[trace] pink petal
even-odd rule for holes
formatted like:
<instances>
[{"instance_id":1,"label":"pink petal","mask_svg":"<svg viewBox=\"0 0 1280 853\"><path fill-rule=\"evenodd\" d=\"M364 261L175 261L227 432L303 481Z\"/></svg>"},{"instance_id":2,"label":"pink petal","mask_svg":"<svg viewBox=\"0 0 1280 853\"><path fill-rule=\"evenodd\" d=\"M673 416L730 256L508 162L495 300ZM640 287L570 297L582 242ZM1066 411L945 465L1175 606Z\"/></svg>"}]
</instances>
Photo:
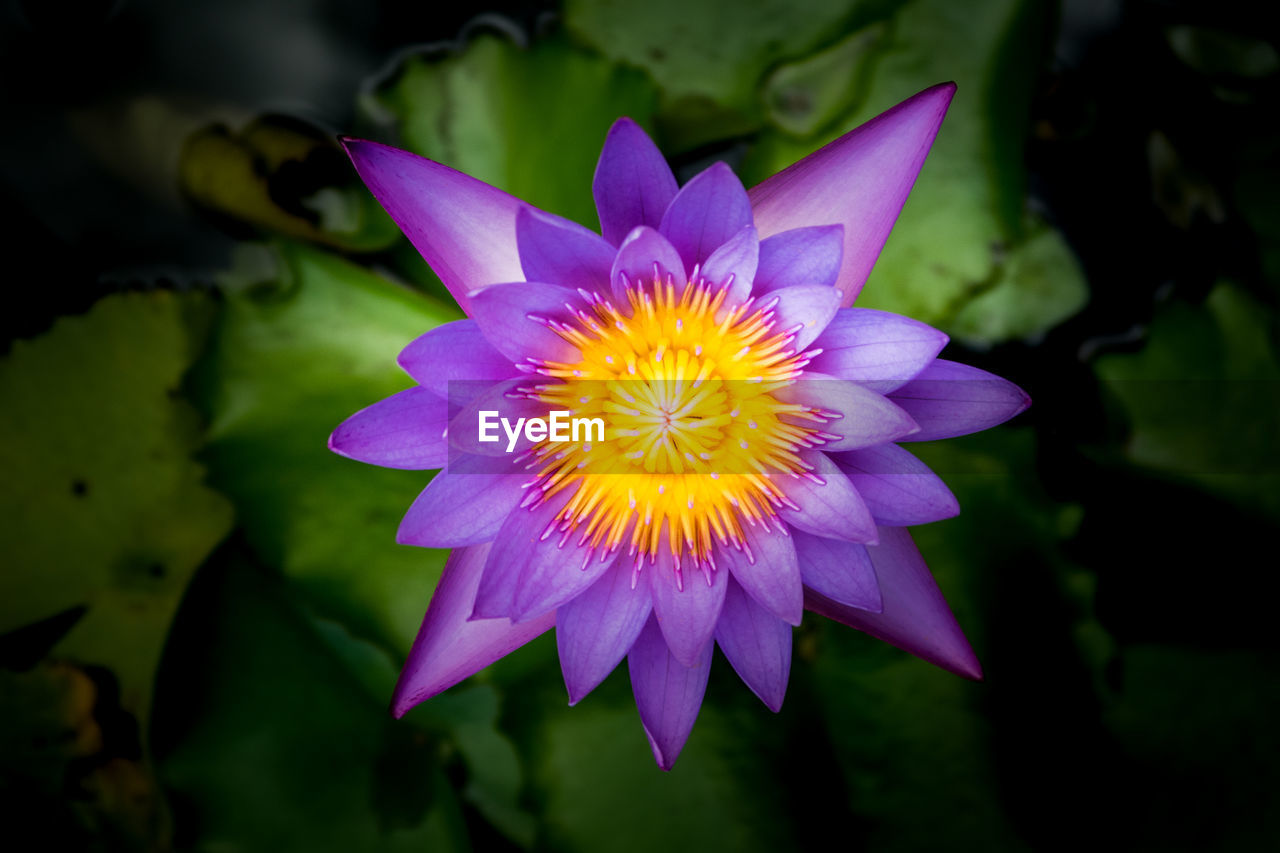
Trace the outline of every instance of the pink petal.
<instances>
[{"instance_id":1,"label":"pink petal","mask_svg":"<svg viewBox=\"0 0 1280 853\"><path fill-rule=\"evenodd\" d=\"M885 445L831 455L832 459L849 478L862 497L878 525L900 527L928 523L956 516L960 510L959 504L945 483L924 464L909 452L893 444Z\"/></svg>"},{"instance_id":2,"label":"pink petal","mask_svg":"<svg viewBox=\"0 0 1280 853\"><path fill-rule=\"evenodd\" d=\"M615 259L611 273L615 303L622 309L628 306L624 289L626 285L634 286L652 284L656 275L665 281L669 276L678 292L687 280L683 262L678 253L668 240L657 231L646 226L641 226L629 233L623 242Z\"/></svg>"},{"instance_id":3,"label":"pink petal","mask_svg":"<svg viewBox=\"0 0 1280 853\"><path fill-rule=\"evenodd\" d=\"M341 140L364 183L429 264L464 310L468 310L470 293L493 283L523 280L516 243L515 221L517 210L526 205L517 198L462 173L417 155L370 141L347 138Z\"/></svg>"},{"instance_id":4,"label":"pink petal","mask_svg":"<svg viewBox=\"0 0 1280 853\"><path fill-rule=\"evenodd\" d=\"M847 308L840 310L815 343L822 351L809 362L809 369L854 381L883 394L896 390L928 367L948 341L947 335L921 322L887 312L869 309Z\"/></svg>"},{"instance_id":5,"label":"pink petal","mask_svg":"<svg viewBox=\"0 0 1280 853\"><path fill-rule=\"evenodd\" d=\"M875 524L865 504L848 479L824 453L813 451L801 452L802 458L813 467L811 474L817 481L805 476L779 476L773 480L797 508L783 507L779 511L782 518L791 526L818 536L862 543L875 541L876 531Z\"/></svg>"},{"instance_id":6,"label":"pink petal","mask_svg":"<svg viewBox=\"0 0 1280 853\"><path fill-rule=\"evenodd\" d=\"M445 435L449 408L444 400L424 388L414 387L400 392L376 403L350 416L333 431L328 442L329 449L343 456L383 467L407 469L429 469L442 467L448 459L448 446Z\"/></svg>"},{"instance_id":7,"label":"pink petal","mask_svg":"<svg viewBox=\"0 0 1280 853\"><path fill-rule=\"evenodd\" d=\"M1027 408L1031 402L1029 396L1016 385L991 373L966 365L938 359L908 383L890 394L890 398L913 417L922 429L905 440L920 441L948 438L980 431L1007 421Z\"/></svg>"},{"instance_id":8,"label":"pink petal","mask_svg":"<svg viewBox=\"0 0 1280 853\"><path fill-rule=\"evenodd\" d=\"M764 608L732 578L729 582L724 605L715 633L716 641L739 676L767 707L776 712L781 710L789 677L792 642L792 626Z\"/></svg>"},{"instance_id":9,"label":"pink petal","mask_svg":"<svg viewBox=\"0 0 1280 853\"><path fill-rule=\"evenodd\" d=\"M568 501L573 490L567 489L537 506L514 509L506 519L496 537L477 593L474 614L478 618L506 616L519 622L541 615L585 590L608 568L614 555L607 555L603 562L596 550L580 543L580 531L564 532L555 517Z\"/></svg>"},{"instance_id":10,"label":"pink petal","mask_svg":"<svg viewBox=\"0 0 1280 853\"><path fill-rule=\"evenodd\" d=\"M450 465L461 464L468 473L483 472L506 473L509 465L513 465L520 454L532 447L522 427L513 449L508 454L509 437L498 419L506 418L513 430L521 418L545 417L549 408L547 404L527 396L520 390L535 383L538 377L523 376L498 382L473 397L454 414L449 424L449 444L456 455ZM485 417L488 425L487 436L495 441L481 441L480 425L482 412L493 413ZM479 464L479 459L467 457L496 457L497 461L487 467Z\"/></svg>"},{"instance_id":11,"label":"pink petal","mask_svg":"<svg viewBox=\"0 0 1280 853\"><path fill-rule=\"evenodd\" d=\"M507 474L489 473L456 473L442 472L436 475L411 506L401 523L396 536L396 543L423 547L450 548L491 542L524 495L522 485L527 478L520 471Z\"/></svg>"},{"instance_id":12,"label":"pink petal","mask_svg":"<svg viewBox=\"0 0 1280 853\"><path fill-rule=\"evenodd\" d=\"M728 282L730 287L724 305L735 306L746 300L750 296L759 258L759 244L754 226L748 225L715 250L702 267L701 274L706 281L718 286Z\"/></svg>"},{"instance_id":13,"label":"pink petal","mask_svg":"<svg viewBox=\"0 0 1280 853\"><path fill-rule=\"evenodd\" d=\"M546 282L572 288L582 288L604 295L609 294L609 274L617 250L597 234L572 221L530 208L523 208L517 213L516 227L517 241L525 281Z\"/></svg>"},{"instance_id":14,"label":"pink petal","mask_svg":"<svg viewBox=\"0 0 1280 853\"><path fill-rule=\"evenodd\" d=\"M839 138L750 190L756 225L762 237L805 226L843 224L844 246L842 270L835 286L843 293L843 305L850 305L861 290L906 199L936 135L956 88L952 82L928 88Z\"/></svg>"},{"instance_id":15,"label":"pink petal","mask_svg":"<svg viewBox=\"0 0 1280 853\"><path fill-rule=\"evenodd\" d=\"M598 163L593 182L593 191L604 239L616 247L636 227L645 225L657 229L664 213L677 191L677 182L663 156L645 132L630 118L619 118L609 130Z\"/></svg>"},{"instance_id":16,"label":"pink petal","mask_svg":"<svg viewBox=\"0 0 1280 853\"><path fill-rule=\"evenodd\" d=\"M454 550L449 557L409 656L395 689L392 704L393 715L400 717L414 706L454 685L548 630L555 621L552 614L516 625L505 619L469 620L482 568L489 549L488 544Z\"/></svg>"},{"instance_id":17,"label":"pink petal","mask_svg":"<svg viewBox=\"0 0 1280 853\"><path fill-rule=\"evenodd\" d=\"M676 195L663 216L659 230L678 251L688 272L708 259L714 251L745 227L753 224L751 204L739 179L725 163L717 162L690 180Z\"/></svg>"},{"instance_id":18,"label":"pink petal","mask_svg":"<svg viewBox=\"0 0 1280 853\"><path fill-rule=\"evenodd\" d=\"M800 625L803 612L803 597L802 584L795 546L782 523L775 523L766 531L761 523L743 526L745 545L743 552L728 546L720 546L717 551L717 558L721 565L728 569L741 587L762 606L777 617L793 625Z\"/></svg>"},{"instance_id":19,"label":"pink petal","mask_svg":"<svg viewBox=\"0 0 1280 853\"><path fill-rule=\"evenodd\" d=\"M444 399L456 401L472 389L478 387L475 383L489 384L519 375L511 360L493 348L483 336L474 320L467 319L448 323L432 329L409 344L399 355L398 364L418 383ZM459 383L450 393L450 383Z\"/></svg>"},{"instance_id":20,"label":"pink petal","mask_svg":"<svg viewBox=\"0 0 1280 853\"><path fill-rule=\"evenodd\" d=\"M709 640L696 655L692 666L685 666L672 655L654 616L647 621L628 656L629 671L637 707L656 762L664 770L670 770L679 756L700 710L711 665L713 645Z\"/></svg>"},{"instance_id":21,"label":"pink petal","mask_svg":"<svg viewBox=\"0 0 1280 853\"><path fill-rule=\"evenodd\" d=\"M866 545L819 537L796 530L792 532L804 585L814 592L836 603L878 613L884 608L874 569Z\"/></svg>"},{"instance_id":22,"label":"pink petal","mask_svg":"<svg viewBox=\"0 0 1280 853\"><path fill-rule=\"evenodd\" d=\"M759 266L756 274L754 292L761 293L799 285L833 286L840 273L844 243L843 225L814 226L783 231L760 242Z\"/></svg>"},{"instance_id":23,"label":"pink petal","mask_svg":"<svg viewBox=\"0 0 1280 853\"><path fill-rule=\"evenodd\" d=\"M608 676L629 651L652 611L652 602L648 583L641 582L632 587L634 575L628 560L618 560L588 589L556 610L556 638L562 670L571 705L576 704Z\"/></svg>"},{"instance_id":24,"label":"pink petal","mask_svg":"<svg viewBox=\"0 0 1280 853\"><path fill-rule=\"evenodd\" d=\"M763 295L757 304L763 307L768 306L775 314L775 329L779 331L793 331L795 335L790 347L797 352L802 351L818 338L835 316L840 304L840 294L832 288L820 285L798 285L784 288Z\"/></svg>"},{"instance_id":25,"label":"pink petal","mask_svg":"<svg viewBox=\"0 0 1280 853\"><path fill-rule=\"evenodd\" d=\"M573 311L584 302L577 290L550 284L520 281L493 285L473 294L468 310L491 345L514 363L526 363L530 358L574 364L582 357L577 348L567 342L549 327L547 321L567 322L572 319Z\"/></svg>"},{"instance_id":26,"label":"pink petal","mask_svg":"<svg viewBox=\"0 0 1280 853\"><path fill-rule=\"evenodd\" d=\"M654 614L673 656L685 665L692 666L697 662L703 649L711 638L723 603L728 572L722 569L711 572L710 584L702 571L691 567L687 554L678 581L674 561L669 551L660 547L654 564L646 562L642 570L641 582L645 582L644 573L648 574L653 602Z\"/></svg>"},{"instance_id":27,"label":"pink petal","mask_svg":"<svg viewBox=\"0 0 1280 853\"><path fill-rule=\"evenodd\" d=\"M879 529L880 545L867 547L875 568L883 602L883 612L878 614L838 604L810 590L806 590L806 607L810 610L870 634L952 672L971 679L982 679L981 667L906 529L894 527L883 527Z\"/></svg>"},{"instance_id":28,"label":"pink petal","mask_svg":"<svg viewBox=\"0 0 1280 853\"><path fill-rule=\"evenodd\" d=\"M852 381L838 379L806 370L794 384L779 390L776 395L780 400L819 409L835 416L821 427L826 434L838 436L822 446L823 451L829 452L862 448L897 440L918 432L918 425L904 410L887 398Z\"/></svg>"}]
</instances>

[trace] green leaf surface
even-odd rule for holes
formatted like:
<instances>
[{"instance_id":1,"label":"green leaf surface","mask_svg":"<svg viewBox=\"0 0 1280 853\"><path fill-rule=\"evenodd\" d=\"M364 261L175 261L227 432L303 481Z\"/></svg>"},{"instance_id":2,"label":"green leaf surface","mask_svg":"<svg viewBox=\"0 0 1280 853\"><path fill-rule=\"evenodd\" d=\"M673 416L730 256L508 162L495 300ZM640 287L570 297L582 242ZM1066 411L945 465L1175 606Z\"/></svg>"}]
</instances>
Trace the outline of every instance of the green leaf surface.
<instances>
[{"instance_id":1,"label":"green leaf surface","mask_svg":"<svg viewBox=\"0 0 1280 853\"><path fill-rule=\"evenodd\" d=\"M690 4L679 0L654 0L646 5L645 14L637 16L633 5L617 0L569 0L564 13L570 31L612 59L643 68L658 83L668 101L691 100L709 101L748 117L760 113L758 89L769 69L781 62L807 56L840 33L882 15L897 4L891 0L838 0L771 0L747 4L723 0Z\"/></svg>"},{"instance_id":2,"label":"green leaf surface","mask_svg":"<svg viewBox=\"0 0 1280 853\"><path fill-rule=\"evenodd\" d=\"M195 410L178 398L178 389L214 311L211 301L200 295L159 292L106 296L85 315L61 319L41 338L18 342L0 365L0 470L0 549L7 565L0 581L0 633L83 604L88 610L53 651L58 656L108 667L120 682L122 706L146 723L155 668L171 619L193 571L231 528L231 504L204 484L204 470L190 458L202 439Z\"/></svg>"},{"instance_id":3,"label":"green leaf surface","mask_svg":"<svg viewBox=\"0 0 1280 853\"><path fill-rule=\"evenodd\" d=\"M1280 670L1275 655L1255 651L1187 649L1155 645L1139 645L1124 650L1123 687L1104 715L1109 729L1122 742L1129 764L1124 781L1143 795L1126 804L1127 829L1142 846L1157 849L1257 850L1267 848L1280 832L1280 768L1272 758L1280 749L1280 732L1273 722L1280 716Z\"/></svg>"},{"instance_id":4,"label":"green leaf surface","mask_svg":"<svg viewBox=\"0 0 1280 853\"><path fill-rule=\"evenodd\" d=\"M350 251L372 251L386 248L400 239L399 229L356 178L344 154L328 133L295 119L267 115L256 119L237 132L222 124L209 125L189 135L182 148L178 177L181 190L190 201L215 214L242 221L266 232L314 242Z\"/></svg>"},{"instance_id":5,"label":"green leaf surface","mask_svg":"<svg viewBox=\"0 0 1280 853\"><path fill-rule=\"evenodd\" d=\"M624 663L609 681L576 707L567 708L558 689L540 694L540 724L536 731L536 779L544 804L543 844L550 849L584 851L599 849L603 839L615 851L698 850L772 851L794 849L795 828L784 801L770 794L777 755L776 741L781 732L776 719L739 683L730 685L736 695L724 701L707 696L688 742L672 771L665 773L656 767L632 698ZM725 681L736 681L723 657L713 663Z\"/></svg>"},{"instance_id":6,"label":"green leaf surface","mask_svg":"<svg viewBox=\"0 0 1280 853\"><path fill-rule=\"evenodd\" d=\"M822 649L813 666L821 710L826 717L834 750L845 771L851 810L867 824L864 850L905 851L929 849L940 835L955 850L1015 850L1030 849L1018 840L1001 808L996 767L990 762L990 732L981 710L982 688L931 666L868 646L876 642L840 625L822 625Z\"/></svg>"},{"instance_id":7,"label":"green leaf surface","mask_svg":"<svg viewBox=\"0 0 1280 853\"><path fill-rule=\"evenodd\" d=\"M394 123L400 145L502 189L541 208L595 228L597 221L590 188L595 166L608 128L619 116L629 116L643 125L649 124L657 96L645 75L573 46L561 36L548 36L522 48L500 34L480 33L458 50L410 56L385 88L370 96L365 110Z\"/></svg>"},{"instance_id":8,"label":"green leaf surface","mask_svg":"<svg viewBox=\"0 0 1280 853\"><path fill-rule=\"evenodd\" d=\"M414 383L395 365L398 352L418 335L459 315L452 309L317 249L286 243L272 250L256 247L257 267L246 260L225 283L225 310L193 387L211 416L208 462L212 480L236 501L247 537L267 564L280 568L320 616L337 620L357 637L374 643L399 661L407 652L443 565L444 553L397 545L394 540L400 518L429 479L429 473L378 468L336 456L326 448L329 433L350 414Z\"/></svg>"},{"instance_id":9,"label":"green leaf surface","mask_svg":"<svg viewBox=\"0 0 1280 853\"><path fill-rule=\"evenodd\" d=\"M1275 342L1275 314L1235 284L1223 283L1216 286L1201 307L1174 301L1163 306L1149 327L1147 344L1137 353L1104 355L1095 361L1095 370L1112 396L1119 402L1132 430L1124 452L1133 461L1148 468L1191 481L1216 494L1236 501L1250 510L1280 515L1280 453L1275 440L1280 433L1280 365Z\"/></svg>"},{"instance_id":10,"label":"green leaf surface","mask_svg":"<svg viewBox=\"0 0 1280 853\"><path fill-rule=\"evenodd\" d=\"M1058 785L1054 764L1087 752L1092 722L1078 705L1093 690L1090 675L1101 630L1091 612L1088 584L1081 592L1079 572L1060 557L1061 544L1079 522L1079 508L1049 499L1037 482L1033 433L1007 427L948 441L908 445L941 476L956 494L962 510L957 518L912 528L912 535L985 670L985 682L969 682L851 629L820 619L799 647L835 756L844 772L849 806L862 827L862 850L887 851L928 849L942 836L954 850L1026 850L1054 840L1023 837L1016 828L1027 823L1025 811L1039 807L1009 793L1027 786L1053 797ZM1062 730L1050 741L1040 741L1037 732ZM1058 697L1053 704L1044 703L1044 695Z\"/></svg>"},{"instance_id":11,"label":"green leaf surface","mask_svg":"<svg viewBox=\"0 0 1280 853\"><path fill-rule=\"evenodd\" d=\"M469 846L456 799L441 770L440 742L407 725L392 720L384 707L370 698L344 666L330 654L324 641L292 603L287 585L233 556L212 565L193 588L194 600L182 612L166 662L156 714L172 745L158 749L162 775L175 798L187 805L179 814L178 832L190 849L200 851L468 850Z\"/></svg>"},{"instance_id":12,"label":"green leaf surface","mask_svg":"<svg viewBox=\"0 0 1280 853\"><path fill-rule=\"evenodd\" d=\"M887 34L865 49L869 54L844 61L841 72L853 76L843 87L814 74L808 96L816 103L849 102L849 107L815 135L799 139L784 129L763 131L740 168L745 184L753 185L915 93L940 82L954 80L959 87L930 155L857 304L901 313L941 327L968 342L981 345L1017 337L1033 337L1078 310L1086 292L1082 274L1057 235L1047 236L1042 226L1027 226L1023 209L1026 177L1022 163L1032 86L1040 68L1046 20L1038 3L1010 0L964 5L938 0L916 0L901 7L887 22ZM805 62L775 71L774 80L789 74L804 76Z\"/></svg>"},{"instance_id":13,"label":"green leaf surface","mask_svg":"<svg viewBox=\"0 0 1280 853\"><path fill-rule=\"evenodd\" d=\"M976 346L1014 339L1033 340L1049 329L1080 311L1088 301L1088 287L1078 261L1057 230L1041 225L1007 253L994 283L987 289L974 293L963 301L946 326L954 336Z\"/></svg>"}]
</instances>

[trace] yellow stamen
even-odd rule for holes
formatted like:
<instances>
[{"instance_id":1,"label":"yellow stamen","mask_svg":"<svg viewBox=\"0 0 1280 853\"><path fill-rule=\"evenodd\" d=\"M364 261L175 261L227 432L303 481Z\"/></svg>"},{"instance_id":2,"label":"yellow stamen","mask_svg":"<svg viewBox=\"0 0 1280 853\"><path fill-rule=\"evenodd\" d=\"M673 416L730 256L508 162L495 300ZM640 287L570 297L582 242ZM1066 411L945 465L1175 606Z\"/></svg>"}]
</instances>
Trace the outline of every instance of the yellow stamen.
<instances>
[{"instance_id":1,"label":"yellow stamen","mask_svg":"<svg viewBox=\"0 0 1280 853\"><path fill-rule=\"evenodd\" d=\"M604 442L544 440L532 450L536 478L529 488L547 498L566 490L570 496L555 518L555 528L597 549L616 550L625 543L637 562L654 559L664 543L679 566L686 555L707 574L714 566L715 545L742 548L744 525L775 526L777 509L789 502L774 481L778 475L801 476L807 471L798 451L822 443L822 412L778 400L773 394L796 380L808 359L794 351L792 330L776 330L770 298L726 306L729 288L698 280L678 289L669 277L648 284L628 282L623 307L596 298L569 323L551 327L582 354L577 364L545 362L537 372L563 382L528 387L527 394L575 418L602 418L605 424Z\"/></svg>"}]
</instances>

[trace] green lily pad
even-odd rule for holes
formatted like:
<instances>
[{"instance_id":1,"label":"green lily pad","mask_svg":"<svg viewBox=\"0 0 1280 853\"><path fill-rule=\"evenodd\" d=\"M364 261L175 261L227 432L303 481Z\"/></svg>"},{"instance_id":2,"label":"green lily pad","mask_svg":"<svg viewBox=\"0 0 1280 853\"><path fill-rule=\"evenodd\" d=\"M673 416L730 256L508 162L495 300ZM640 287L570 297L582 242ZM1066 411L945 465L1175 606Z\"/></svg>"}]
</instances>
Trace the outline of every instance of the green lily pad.
<instances>
[{"instance_id":1,"label":"green lily pad","mask_svg":"<svg viewBox=\"0 0 1280 853\"><path fill-rule=\"evenodd\" d=\"M678 0L653 0L639 16L629 4L602 0L569 0L564 13L569 31L614 60L644 68L662 89L666 101L707 100L745 116L758 116L761 111L758 97L759 85L769 70L781 62L804 57L844 33L880 16L899 4L893 0L875 2L812 0L770 0L748 4L722 0L692 4Z\"/></svg>"},{"instance_id":2,"label":"green lily pad","mask_svg":"<svg viewBox=\"0 0 1280 853\"><path fill-rule=\"evenodd\" d=\"M1083 276L1058 236L1024 217L1025 174L1022 155L1033 83L1038 72L1047 21L1039 5L1025 0L1004 0L967 7L939 0L921 0L901 6L887 22L887 33L847 66L845 72L867 78L851 80L831 102L849 101L851 106L816 134L799 140L784 130L765 129L740 166L744 182L752 186L916 92L943 81L954 80L959 87L930 155L857 304L900 313L937 325L974 344L990 344L1013 337L1034 337L1078 310L1086 292Z\"/></svg>"},{"instance_id":3,"label":"green lily pad","mask_svg":"<svg viewBox=\"0 0 1280 853\"><path fill-rule=\"evenodd\" d=\"M330 135L297 119L266 115L254 120L237 132L222 124L210 124L189 135L182 149L178 177L182 192L195 204L217 215L244 222L266 232L302 239L350 251L372 251L386 248L400 239L399 229L357 179L340 148Z\"/></svg>"},{"instance_id":4,"label":"green lily pad","mask_svg":"<svg viewBox=\"0 0 1280 853\"><path fill-rule=\"evenodd\" d=\"M1125 649L1123 684L1116 699L1107 706L1104 717L1111 733L1122 742L1128 764L1125 782L1142 795L1126 799L1124 812L1131 837L1143 846L1165 849L1253 850L1267 848L1280 830L1280 771L1271 759L1280 747L1280 738L1274 722L1280 712L1280 670L1275 655L1246 650L1204 650L1144 644Z\"/></svg>"},{"instance_id":5,"label":"green lily pad","mask_svg":"<svg viewBox=\"0 0 1280 853\"><path fill-rule=\"evenodd\" d=\"M408 58L385 87L368 98L364 111L395 125L399 144L502 189L541 208L594 227L597 222L590 184L607 129L620 115L649 125L656 101L656 92L646 75L572 46L563 36L541 37L525 48L498 34L480 33L458 51L428 53Z\"/></svg>"},{"instance_id":6,"label":"green lily pad","mask_svg":"<svg viewBox=\"0 0 1280 853\"><path fill-rule=\"evenodd\" d=\"M190 459L202 440L196 412L178 397L178 389L214 312L212 301L200 295L159 292L107 296L83 316L62 318L41 338L18 342L0 365L0 466L7 473L0 484L0 548L7 564L0 586L0 633L81 605L88 609L52 652L57 656L108 668L120 682L122 707L146 723L155 668L172 618L194 570L231 528L232 507L204 483L204 469Z\"/></svg>"},{"instance_id":7,"label":"green lily pad","mask_svg":"<svg viewBox=\"0 0 1280 853\"><path fill-rule=\"evenodd\" d=\"M506 696L520 696L520 706L507 705L504 721L532 770L539 823L539 848L582 852L605 848L618 851L731 849L748 851L791 849L796 829L786 801L772 793L785 749L780 743L787 728L739 683L722 657L714 661L711 685L692 733L673 770L664 773L654 763L631 693L625 663L577 707L568 708L556 661L554 642L548 637L532 643L493 668L494 681ZM805 791L809 782L797 779L792 784Z\"/></svg>"},{"instance_id":8,"label":"green lily pad","mask_svg":"<svg viewBox=\"0 0 1280 853\"><path fill-rule=\"evenodd\" d=\"M1096 668L1106 664L1107 636L1092 613L1090 580L1061 556L1062 544L1080 520L1080 509L1045 496L1036 476L1034 435L1027 430L1007 427L948 441L909 445L950 485L962 508L958 518L911 528L914 539L985 669L986 681L972 683L843 626L820 619L799 647L826 731L844 775L849 808L862 828L860 848L881 851L927 849L941 837L958 850L1040 850L1055 838L1025 834L1025 829L1052 826L1038 813L1040 797L1021 797L1021 790L1043 792L1050 800L1079 781L1060 781L1057 766L1075 755L1091 755L1099 722L1091 701ZM1037 733L1054 732L1046 743Z\"/></svg>"},{"instance_id":9,"label":"green lily pad","mask_svg":"<svg viewBox=\"0 0 1280 853\"><path fill-rule=\"evenodd\" d=\"M1080 311L1089 300L1088 286L1079 263L1059 232L1042 224L1008 253L992 286L965 298L957 311L946 324L952 335L973 345L981 345L1014 339L1033 340L1049 329Z\"/></svg>"},{"instance_id":10,"label":"green lily pad","mask_svg":"<svg viewBox=\"0 0 1280 853\"><path fill-rule=\"evenodd\" d=\"M414 384L395 364L399 350L425 331L458 316L457 311L329 254L297 243L248 250L239 269L224 281L225 305L209 351L201 363L193 389L211 417L207 458L211 479L236 502L246 536L264 561L285 573L320 616L337 620L357 637L374 643L399 662L406 655L443 566L444 552L395 545L397 524L431 474L378 468L336 456L326 448L329 433L351 413Z\"/></svg>"},{"instance_id":11,"label":"green lily pad","mask_svg":"<svg viewBox=\"0 0 1280 853\"><path fill-rule=\"evenodd\" d=\"M1280 434L1280 363L1274 342L1275 314L1237 286L1221 282L1200 307L1174 301L1163 306L1148 329L1146 346L1137 353L1105 355L1096 360L1095 369L1129 420L1131 431L1125 450L1129 459L1147 468L1196 483L1214 494L1236 501L1249 510L1280 515L1280 455L1274 438Z\"/></svg>"},{"instance_id":12,"label":"green lily pad","mask_svg":"<svg viewBox=\"0 0 1280 853\"><path fill-rule=\"evenodd\" d=\"M886 36L887 26L881 22L858 30L835 44L799 61L783 65L773 72L764 83L763 96L768 121L785 132L801 137L813 134L855 108L870 83L869 68L879 42Z\"/></svg>"},{"instance_id":13,"label":"green lily pad","mask_svg":"<svg viewBox=\"0 0 1280 853\"><path fill-rule=\"evenodd\" d=\"M369 697L292 602L287 585L231 554L204 572L176 626L160 685L156 724L166 734L157 749L160 772L174 798L185 805L177 814L177 832L193 850L468 850L469 845L458 804L442 771L442 743L411 726L391 720L384 707Z\"/></svg>"}]
</instances>

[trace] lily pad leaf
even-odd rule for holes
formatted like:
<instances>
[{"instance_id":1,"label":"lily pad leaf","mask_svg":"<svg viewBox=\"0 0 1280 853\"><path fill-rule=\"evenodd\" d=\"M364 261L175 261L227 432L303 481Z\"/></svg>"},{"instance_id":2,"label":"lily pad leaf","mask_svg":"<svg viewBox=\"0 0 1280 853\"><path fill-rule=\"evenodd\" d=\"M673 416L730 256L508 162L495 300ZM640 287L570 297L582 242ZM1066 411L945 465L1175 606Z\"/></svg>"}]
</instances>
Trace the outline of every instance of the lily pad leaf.
<instances>
[{"instance_id":1,"label":"lily pad leaf","mask_svg":"<svg viewBox=\"0 0 1280 853\"><path fill-rule=\"evenodd\" d=\"M400 146L464 172L542 208L595 228L597 222L590 183L607 129L620 116L629 116L641 124L649 124L658 95L646 75L576 47L561 35L548 35L523 48L504 35L481 31L456 49L436 50L408 57L383 87L367 98L364 110L380 123L391 123Z\"/></svg>"},{"instance_id":2,"label":"lily pad leaf","mask_svg":"<svg viewBox=\"0 0 1280 853\"><path fill-rule=\"evenodd\" d=\"M179 181L184 194L197 205L218 216L233 219L274 234L312 241L348 251L371 251L387 248L401 238L397 227L359 182L332 136L297 119L269 115L255 119L237 133L224 124L209 125L191 134L183 146L179 166Z\"/></svg>"},{"instance_id":3,"label":"lily pad leaf","mask_svg":"<svg viewBox=\"0 0 1280 853\"><path fill-rule=\"evenodd\" d=\"M122 707L146 723L155 668L172 618L193 572L231 528L232 505L205 485L204 469L191 459L202 439L197 412L180 398L179 388L214 312L213 301L199 295L160 291L107 296L82 316L61 319L41 338L18 342L0 365L0 466L6 473L0 484L0 548L7 566L0 580L0 633L82 605L87 610L53 649L53 655L108 668L119 681Z\"/></svg>"},{"instance_id":4,"label":"lily pad leaf","mask_svg":"<svg viewBox=\"0 0 1280 853\"><path fill-rule=\"evenodd\" d=\"M266 563L282 571L320 616L337 620L356 636L374 643L403 661L443 566L444 552L395 545L395 533L401 516L430 478L428 473L377 468L340 457L327 450L327 438L334 427L354 412L414 384L396 365L396 354L413 339L440 323L459 317L457 311L330 254L301 244L284 244L245 250L241 265L224 279L225 305L211 346L201 363L191 387L210 417L207 457L211 479L236 502L247 539Z\"/></svg>"},{"instance_id":5,"label":"lily pad leaf","mask_svg":"<svg viewBox=\"0 0 1280 853\"><path fill-rule=\"evenodd\" d=\"M469 850L461 811L443 772L442 742L394 720L359 685L292 602L287 585L229 548L203 572L177 622L160 681L157 703L157 762L166 785L185 808L177 812L177 833L193 838L192 850L218 850L247 843L280 851L421 850Z\"/></svg>"}]
</instances>

